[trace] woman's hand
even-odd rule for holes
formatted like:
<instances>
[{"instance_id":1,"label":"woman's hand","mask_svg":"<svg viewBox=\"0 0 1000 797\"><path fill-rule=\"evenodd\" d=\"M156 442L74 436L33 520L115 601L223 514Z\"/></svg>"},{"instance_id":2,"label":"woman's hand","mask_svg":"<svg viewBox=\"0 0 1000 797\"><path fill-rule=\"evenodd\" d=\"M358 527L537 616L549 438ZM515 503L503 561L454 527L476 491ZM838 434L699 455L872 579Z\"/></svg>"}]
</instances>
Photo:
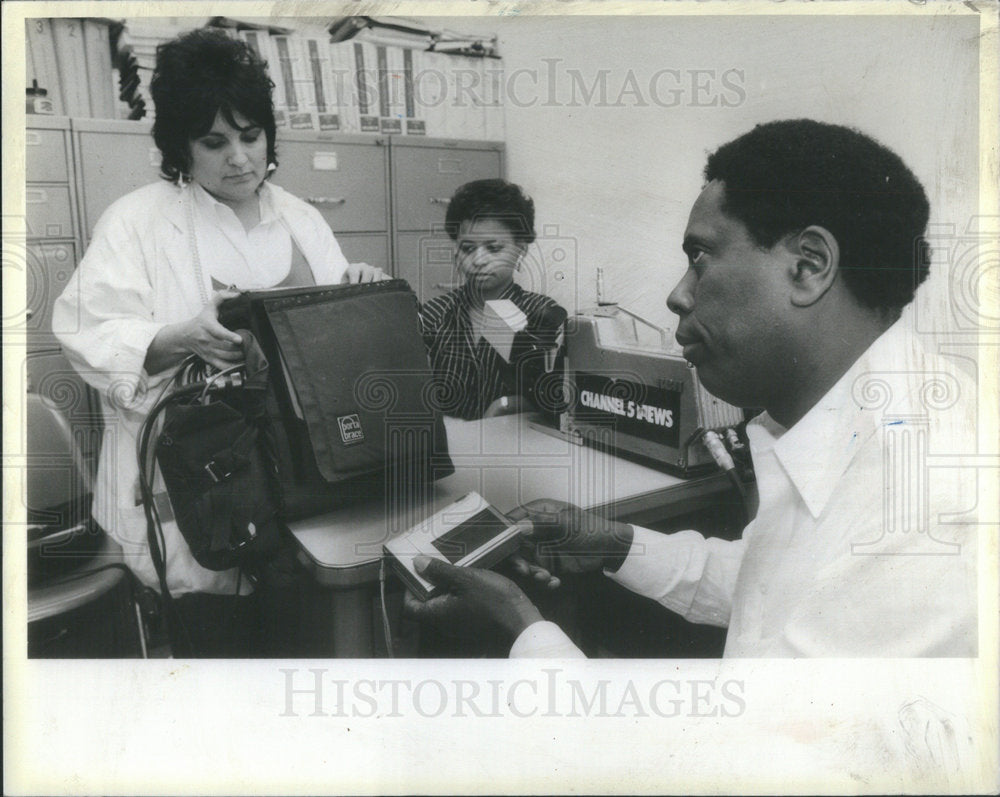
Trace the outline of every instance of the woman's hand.
<instances>
[{"instance_id":1,"label":"woman's hand","mask_svg":"<svg viewBox=\"0 0 1000 797\"><path fill-rule=\"evenodd\" d=\"M374 282L390 279L390 276L384 272L381 268L364 263L349 264L342 281L343 282L352 284Z\"/></svg>"},{"instance_id":2,"label":"woman's hand","mask_svg":"<svg viewBox=\"0 0 1000 797\"><path fill-rule=\"evenodd\" d=\"M195 316L189 320L165 326L156 335L148 348L144 366L147 373L155 374L178 363L191 353L195 354L218 369L228 368L243 361L242 340L238 334L227 329L218 322L218 306L224 301L239 295L236 291L223 290L215 293L209 303Z\"/></svg>"}]
</instances>

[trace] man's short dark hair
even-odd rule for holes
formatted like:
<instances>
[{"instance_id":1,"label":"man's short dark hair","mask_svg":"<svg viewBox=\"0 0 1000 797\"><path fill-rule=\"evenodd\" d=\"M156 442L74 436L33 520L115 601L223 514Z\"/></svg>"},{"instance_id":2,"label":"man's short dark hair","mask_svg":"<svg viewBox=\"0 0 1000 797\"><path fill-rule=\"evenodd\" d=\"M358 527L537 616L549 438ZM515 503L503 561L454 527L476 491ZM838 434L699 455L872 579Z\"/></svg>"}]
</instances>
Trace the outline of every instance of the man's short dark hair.
<instances>
[{"instance_id":1,"label":"man's short dark hair","mask_svg":"<svg viewBox=\"0 0 1000 797\"><path fill-rule=\"evenodd\" d=\"M896 154L868 136L846 127L802 119L765 123L721 147L708 158L704 174L707 181L720 180L725 188L724 211L744 224L757 245L770 248L782 238L814 224L832 232L839 245L841 274L852 295L865 306L897 313L912 300L916 287L926 279L929 268L928 248L924 237L930 208L922 185Z\"/></svg>"},{"instance_id":2,"label":"man's short dark hair","mask_svg":"<svg viewBox=\"0 0 1000 797\"><path fill-rule=\"evenodd\" d=\"M158 46L155 69L150 88L156 109L153 131L154 140L162 154L161 173L167 179L174 180L190 171L190 141L208 133L219 111L229 124L236 128L234 114L238 113L265 131L268 162L277 165L275 138L276 126L272 96L273 83L269 78L266 65L245 42L231 38L221 31L213 29L197 29Z\"/></svg>"},{"instance_id":3,"label":"man's short dark hair","mask_svg":"<svg viewBox=\"0 0 1000 797\"><path fill-rule=\"evenodd\" d=\"M484 179L467 183L458 188L449 203L446 214L446 229L452 240L456 240L462 223L490 219L502 223L518 243L529 244L535 240L534 221L534 204L532 199L524 194L519 186L501 179Z\"/></svg>"}]
</instances>

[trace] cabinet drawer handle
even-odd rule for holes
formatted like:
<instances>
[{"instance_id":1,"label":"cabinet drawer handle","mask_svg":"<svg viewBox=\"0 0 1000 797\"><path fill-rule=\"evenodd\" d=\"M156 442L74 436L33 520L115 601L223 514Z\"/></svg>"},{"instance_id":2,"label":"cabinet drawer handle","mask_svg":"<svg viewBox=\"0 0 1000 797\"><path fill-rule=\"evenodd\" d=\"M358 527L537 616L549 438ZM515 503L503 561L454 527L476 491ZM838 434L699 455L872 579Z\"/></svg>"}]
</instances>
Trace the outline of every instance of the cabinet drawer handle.
<instances>
[{"instance_id":1,"label":"cabinet drawer handle","mask_svg":"<svg viewBox=\"0 0 1000 797\"><path fill-rule=\"evenodd\" d=\"M305 200L312 205L338 205L346 203L346 198L342 197L309 197Z\"/></svg>"},{"instance_id":2,"label":"cabinet drawer handle","mask_svg":"<svg viewBox=\"0 0 1000 797\"><path fill-rule=\"evenodd\" d=\"M443 290L452 290L457 288L462 287L461 283L438 283L434 285L434 289Z\"/></svg>"},{"instance_id":3,"label":"cabinet drawer handle","mask_svg":"<svg viewBox=\"0 0 1000 797\"><path fill-rule=\"evenodd\" d=\"M430 197L429 200L431 204L442 204L446 205L450 203L450 198Z\"/></svg>"}]
</instances>

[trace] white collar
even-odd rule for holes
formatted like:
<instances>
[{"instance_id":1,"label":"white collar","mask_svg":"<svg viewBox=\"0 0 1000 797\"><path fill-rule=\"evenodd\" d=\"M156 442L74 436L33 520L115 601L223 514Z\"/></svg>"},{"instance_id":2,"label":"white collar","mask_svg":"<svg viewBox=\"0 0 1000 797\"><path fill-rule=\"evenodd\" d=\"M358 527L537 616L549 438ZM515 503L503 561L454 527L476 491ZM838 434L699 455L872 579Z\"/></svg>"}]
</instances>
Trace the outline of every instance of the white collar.
<instances>
[{"instance_id":1,"label":"white collar","mask_svg":"<svg viewBox=\"0 0 1000 797\"><path fill-rule=\"evenodd\" d=\"M192 193L192 198L195 203L195 207L205 211L229 213L235 217L235 213L229 206L215 198L198 183L192 182L189 187ZM260 224L266 224L278 220L279 216L277 210L275 200L275 193L266 179L259 188L257 194L259 199L260 215Z\"/></svg>"},{"instance_id":2,"label":"white collar","mask_svg":"<svg viewBox=\"0 0 1000 797\"><path fill-rule=\"evenodd\" d=\"M905 322L898 321L877 338L833 386L800 420L787 430L765 412L748 424L748 434L756 450L765 450L773 445L775 455L814 518L823 512L841 477L862 445L877 430L887 405L877 394L884 390L894 395L891 376L906 374L907 364L913 362L914 341Z\"/></svg>"}]
</instances>

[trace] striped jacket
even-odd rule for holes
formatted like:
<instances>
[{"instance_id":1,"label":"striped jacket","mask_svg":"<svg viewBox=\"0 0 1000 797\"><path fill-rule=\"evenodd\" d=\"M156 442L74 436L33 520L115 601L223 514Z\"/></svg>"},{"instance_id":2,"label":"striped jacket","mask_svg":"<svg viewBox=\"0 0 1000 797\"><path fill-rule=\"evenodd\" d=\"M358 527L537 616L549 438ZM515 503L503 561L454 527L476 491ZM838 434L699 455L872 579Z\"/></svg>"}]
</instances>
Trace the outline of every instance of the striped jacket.
<instances>
[{"instance_id":1,"label":"striped jacket","mask_svg":"<svg viewBox=\"0 0 1000 797\"><path fill-rule=\"evenodd\" d=\"M468 311L468 302L464 289L460 288L426 302L420 309L419 317L424 341L427 348L435 382L437 403L445 414L468 420L481 418L487 407L497 398L507 395L526 395L526 386L518 385L513 370L484 338L474 342ZM527 291L512 283L499 298L511 300L528 318L528 332L536 331L547 310L560 309L556 302L547 296Z\"/></svg>"}]
</instances>

